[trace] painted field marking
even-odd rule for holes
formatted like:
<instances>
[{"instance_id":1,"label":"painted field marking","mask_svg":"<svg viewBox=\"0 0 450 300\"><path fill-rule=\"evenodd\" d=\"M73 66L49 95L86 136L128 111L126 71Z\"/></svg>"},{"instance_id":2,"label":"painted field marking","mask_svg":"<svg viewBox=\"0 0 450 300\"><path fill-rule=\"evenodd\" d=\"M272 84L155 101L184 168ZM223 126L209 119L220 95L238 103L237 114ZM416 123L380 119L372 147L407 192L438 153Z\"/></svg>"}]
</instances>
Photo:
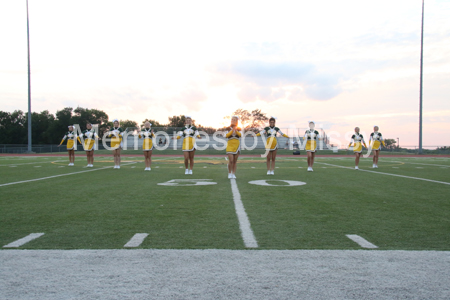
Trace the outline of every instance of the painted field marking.
<instances>
[{"instance_id":1,"label":"painted field marking","mask_svg":"<svg viewBox=\"0 0 450 300\"><path fill-rule=\"evenodd\" d=\"M14 168L18 166L10 166L10 167Z\"/></svg>"},{"instance_id":2,"label":"painted field marking","mask_svg":"<svg viewBox=\"0 0 450 300\"><path fill-rule=\"evenodd\" d=\"M423 167L415 167L418 169L423 169Z\"/></svg>"},{"instance_id":3,"label":"painted field marking","mask_svg":"<svg viewBox=\"0 0 450 300\"><path fill-rule=\"evenodd\" d=\"M62 160L60 161L54 161L38 162L26 163L16 164L4 165L0 165L1 166L8 166L13 165L15 166L20 165L35 164L49 163L58 162L66 162Z\"/></svg>"},{"instance_id":4,"label":"painted field marking","mask_svg":"<svg viewBox=\"0 0 450 300\"><path fill-rule=\"evenodd\" d=\"M3 248L17 248L27 243L44 235L44 233L32 233L25 237L3 246Z\"/></svg>"},{"instance_id":5,"label":"painted field marking","mask_svg":"<svg viewBox=\"0 0 450 300\"><path fill-rule=\"evenodd\" d=\"M251 228L250 222L244 208L238 188L237 184L235 179L230 179L230 180L235 208L239 223L239 226L244 243L245 247L250 248L257 248L258 245L253 232Z\"/></svg>"},{"instance_id":6,"label":"painted field marking","mask_svg":"<svg viewBox=\"0 0 450 300\"><path fill-rule=\"evenodd\" d=\"M37 181L54 178L65 176L67 176L77 174L88 172L96 171L110 168L114 168L110 166L109 167L105 167L97 169L93 169L89 170L76 172L64 174L57 175L40 178L33 179L29 180L14 182L2 184L0 184L0 187L17 184L31 182ZM131 163L129 164L133 164L135 163Z\"/></svg>"},{"instance_id":7,"label":"painted field marking","mask_svg":"<svg viewBox=\"0 0 450 300\"><path fill-rule=\"evenodd\" d=\"M449 165L443 165L433 164L419 163L405 162L408 164L424 165L433 166L439 166L446 167L450 167ZM391 162L396 162L401 163L398 161L393 161Z\"/></svg>"},{"instance_id":8,"label":"painted field marking","mask_svg":"<svg viewBox=\"0 0 450 300\"><path fill-rule=\"evenodd\" d=\"M135 168L135 166L130 167L133 168Z\"/></svg>"},{"instance_id":9,"label":"painted field marking","mask_svg":"<svg viewBox=\"0 0 450 300\"><path fill-rule=\"evenodd\" d=\"M159 166L155 166L157 167L153 167L155 168L159 168Z\"/></svg>"},{"instance_id":10,"label":"painted field marking","mask_svg":"<svg viewBox=\"0 0 450 300\"><path fill-rule=\"evenodd\" d=\"M307 183L300 181L282 180L256 180L248 182L250 184L264 186L275 186L279 187L284 186L299 186L304 185ZM278 182L283 182L288 184L275 184ZM272 184L268 182L276 183L274 184Z\"/></svg>"},{"instance_id":11,"label":"painted field marking","mask_svg":"<svg viewBox=\"0 0 450 300\"><path fill-rule=\"evenodd\" d=\"M274 168L278 168L280 167L276 167Z\"/></svg>"},{"instance_id":12,"label":"painted field marking","mask_svg":"<svg viewBox=\"0 0 450 300\"><path fill-rule=\"evenodd\" d=\"M255 167L250 167L253 169L255 169Z\"/></svg>"},{"instance_id":13,"label":"painted field marking","mask_svg":"<svg viewBox=\"0 0 450 300\"><path fill-rule=\"evenodd\" d=\"M345 235L350 239L358 244L362 247L364 248L373 249L378 248L377 246L371 243L365 239L361 237L358 235L350 234Z\"/></svg>"},{"instance_id":14,"label":"painted field marking","mask_svg":"<svg viewBox=\"0 0 450 300\"><path fill-rule=\"evenodd\" d=\"M216 182L212 182L213 179L173 179L166 182L160 183L156 185L170 186L190 186L209 185L214 185L218 183Z\"/></svg>"},{"instance_id":15,"label":"painted field marking","mask_svg":"<svg viewBox=\"0 0 450 300\"><path fill-rule=\"evenodd\" d=\"M203 168L207 168L207 166L203 166Z\"/></svg>"},{"instance_id":16,"label":"painted field marking","mask_svg":"<svg viewBox=\"0 0 450 300\"><path fill-rule=\"evenodd\" d=\"M137 233L123 246L126 247L130 247L128 248L136 247L140 246L144 240L148 235L147 233Z\"/></svg>"},{"instance_id":17,"label":"painted field marking","mask_svg":"<svg viewBox=\"0 0 450 300\"><path fill-rule=\"evenodd\" d=\"M400 167L391 167L394 168L398 169Z\"/></svg>"},{"instance_id":18,"label":"painted field marking","mask_svg":"<svg viewBox=\"0 0 450 300\"><path fill-rule=\"evenodd\" d=\"M368 170L363 169L359 169L359 171L361 171L379 174L387 175L397 177L407 178L412 179L425 181L443 184L448 185L450 185L450 182L447 182L432 180L424 178L413 177L409 176L394 174L381 172ZM352 167L341 166L337 165L332 165L332 164L316 162L317 163L323 164L331 166L337 167L354 170Z\"/></svg>"}]
</instances>

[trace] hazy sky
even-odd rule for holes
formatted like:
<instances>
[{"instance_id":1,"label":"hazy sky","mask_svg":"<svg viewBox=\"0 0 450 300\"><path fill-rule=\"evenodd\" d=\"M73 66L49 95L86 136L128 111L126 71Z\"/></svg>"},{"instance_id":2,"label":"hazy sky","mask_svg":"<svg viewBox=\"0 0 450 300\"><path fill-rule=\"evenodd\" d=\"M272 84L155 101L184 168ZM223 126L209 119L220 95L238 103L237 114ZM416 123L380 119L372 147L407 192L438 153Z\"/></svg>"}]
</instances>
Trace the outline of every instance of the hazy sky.
<instances>
[{"instance_id":1,"label":"hazy sky","mask_svg":"<svg viewBox=\"0 0 450 300\"><path fill-rule=\"evenodd\" d=\"M378 125L385 138L400 138L400 145L418 145L418 133L421 0L364 1L360 0L279 1L171 1L29 0L31 47L32 89L32 111L47 110L53 113L65 107L82 107L102 109L107 112L110 118L131 119L139 123L146 118L166 123L170 115L190 114L201 125L217 127L224 125L224 118L240 107L251 110L258 108L270 116L276 116L278 127L295 126L305 128L309 119L328 132L337 131L342 137L358 125L365 134L371 133L373 125ZM424 145L450 145L450 0L425 0L424 62ZM11 111L18 109L27 111L27 64L25 0L0 0L0 110Z\"/></svg>"}]
</instances>

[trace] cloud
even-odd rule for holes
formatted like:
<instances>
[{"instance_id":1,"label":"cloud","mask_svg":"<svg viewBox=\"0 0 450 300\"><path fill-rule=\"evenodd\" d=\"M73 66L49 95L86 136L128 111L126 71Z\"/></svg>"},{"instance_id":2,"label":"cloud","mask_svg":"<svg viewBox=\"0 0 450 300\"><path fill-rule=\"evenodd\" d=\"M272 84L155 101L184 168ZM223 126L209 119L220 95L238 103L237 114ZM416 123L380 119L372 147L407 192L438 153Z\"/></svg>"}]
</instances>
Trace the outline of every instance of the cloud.
<instances>
[{"instance_id":1,"label":"cloud","mask_svg":"<svg viewBox=\"0 0 450 300\"><path fill-rule=\"evenodd\" d=\"M340 79L340 75L330 74L324 72L320 72L314 64L296 61L289 61L277 62L250 60L244 60L218 64L211 69L214 75L220 77L220 81L217 77L213 79L215 84L219 83L226 84L231 83L238 87L238 97L244 102L250 102L258 100L269 102L279 99L300 100L329 100L340 94L342 90L339 86Z\"/></svg>"}]
</instances>

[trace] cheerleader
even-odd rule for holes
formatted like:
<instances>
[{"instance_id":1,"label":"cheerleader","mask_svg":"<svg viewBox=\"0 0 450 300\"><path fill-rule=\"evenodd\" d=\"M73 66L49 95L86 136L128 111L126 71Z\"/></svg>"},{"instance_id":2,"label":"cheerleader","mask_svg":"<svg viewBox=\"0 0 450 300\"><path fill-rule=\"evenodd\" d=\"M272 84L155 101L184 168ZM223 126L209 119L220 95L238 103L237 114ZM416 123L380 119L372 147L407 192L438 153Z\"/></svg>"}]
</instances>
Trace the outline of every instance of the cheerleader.
<instances>
[{"instance_id":1,"label":"cheerleader","mask_svg":"<svg viewBox=\"0 0 450 300\"><path fill-rule=\"evenodd\" d=\"M360 132L360 128L359 127L355 127L355 134L352 135L351 140L348 146L349 148L353 142L354 146L353 144L353 149L355 156L355 170L359 170L359 166L358 168L361 153L362 151L362 143L366 149L367 148L363 135L358 132Z\"/></svg>"},{"instance_id":2,"label":"cheerleader","mask_svg":"<svg viewBox=\"0 0 450 300\"><path fill-rule=\"evenodd\" d=\"M379 128L378 126L374 126L374 131L375 132L371 133L369 142L370 146L374 152L373 161L373 168L378 168L378 163L379 153L381 148L381 144L385 147L386 147L385 142L383 138L381 133L378 132Z\"/></svg>"},{"instance_id":3,"label":"cheerleader","mask_svg":"<svg viewBox=\"0 0 450 300\"><path fill-rule=\"evenodd\" d=\"M115 164L114 169L120 169L121 157L120 157L122 145L122 141L124 132L124 130L120 127L119 120L114 118L113 123L114 124L112 129L110 129L108 137L112 137L111 142L111 148L113 148L114 162Z\"/></svg>"},{"instance_id":4,"label":"cheerleader","mask_svg":"<svg viewBox=\"0 0 450 300\"><path fill-rule=\"evenodd\" d=\"M58 144L59 148L66 139L67 139L67 145L66 145L69 156L69 162L68 166L74 166L74 162L75 158L74 151L75 148L74 141L76 138L81 143L80 139L76 135L74 131L74 127L73 125L69 125L68 127L68 131L64 136L59 146Z\"/></svg>"},{"instance_id":5,"label":"cheerleader","mask_svg":"<svg viewBox=\"0 0 450 300\"><path fill-rule=\"evenodd\" d=\"M240 152L240 146L241 128L238 127L238 120L239 120L238 116L232 116L231 121L231 125L227 129L228 132L225 137L228 139L227 144L226 152L228 156L228 179L236 179L235 173L236 173L237 162Z\"/></svg>"},{"instance_id":6,"label":"cheerleader","mask_svg":"<svg viewBox=\"0 0 450 300\"><path fill-rule=\"evenodd\" d=\"M192 118L189 116L185 116L186 125L183 127L176 138L177 140L184 136L182 148L184 156L185 174L193 175L194 157L196 148L195 137L201 139L201 138L196 127L192 125ZM190 165L190 168L187 167Z\"/></svg>"},{"instance_id":7,"label":"cheerleader","mask_svg":"<svg viewBox=\"0 0 450 300\"><path fill-rule=\"evenodd\" d=\"M92 127L92 124L88 122L86 125L86 130L82 132L81 136L84 140L84 144L83 145L86 152L87 158L87 167L93 167L94 155L94 149L95 141L96 139L101 140L95 131Z\"/></svg>"},{"instance_id":8,"label":"cheerleader","mask_svg":"<svg viewBox=\"0 0 450 300\"><path fill-rule=\"evenodd\" d=\"M302 138L307 140L305 150L306 148L307 153L307 157L308 167L307 171L312 172L313 170L312 166L313 167L317 146L317 140L321 140L320 139L319 131L315 130L315 123L312 121L310 121L309 124L310 129L306 131L304 137Z\"/></svg>"},{"instance_id":9,"label":"cheerleader","mask_svg":"<svg viewBox=\"0 0 450 300\"><path fill-rule=\"evenodd\" d=\"M150 171L151 169L151 165L152 159L151 159L153 147L153 140L155 137L154 132L153 134L153 129L151 129L152 124L147 121L146 121L144 125L144 127L139 134L139 138L144 138L143 146L143 150L145 159L145 167L144 171Z\"/></svg>"},{"instance_id":10,"label":"cheerleader","mask_svg":"<svg viewBox=\"0 0 450 300\"><path fill-rule=\"evenodd\" d=\"M276 119L274 116L269 119L269 126L264 128L261 132L255 136L260 136L264 133L267 137L265 148L268 152L267 159L267 175L274 175L275 161L277 153L278 146L276 137L278 132L283 137L290 138L286 134L282 133L278 127L275 127Z\"/></svg>"}]
</instances>

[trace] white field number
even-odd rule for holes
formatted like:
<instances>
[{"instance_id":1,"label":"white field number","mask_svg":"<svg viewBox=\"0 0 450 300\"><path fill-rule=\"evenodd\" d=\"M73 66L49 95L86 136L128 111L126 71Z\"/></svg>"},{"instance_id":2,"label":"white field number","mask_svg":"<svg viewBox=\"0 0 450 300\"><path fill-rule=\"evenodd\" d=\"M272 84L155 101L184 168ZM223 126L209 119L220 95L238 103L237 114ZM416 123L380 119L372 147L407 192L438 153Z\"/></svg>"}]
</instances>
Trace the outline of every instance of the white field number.
<instances>
[{"instance_id":1,"label":"white field number","mask_svg":"<svg viewBox=\"0 0 450 300\"><path fill-rule=\"evenodd\" d=\"M264 186L275 186L279 187L288 186L299 186L304 185L307 183L305 182L298 181L282 180L257 180L253 181L250 181L249 184L259 185Z\"/></svg>"},{"instance_id":2,"label":"white field number","mask_svg":"<svg viewBox=\"0 0 450 300\"><path fill-rule=\"evenodd\" d=\"M158 183L158 185L169 186L191 186L210 185L214 185L218 183L216 182L212 182L212 179L173 179L163 183Z\"/></svg>"}]
</instances>

